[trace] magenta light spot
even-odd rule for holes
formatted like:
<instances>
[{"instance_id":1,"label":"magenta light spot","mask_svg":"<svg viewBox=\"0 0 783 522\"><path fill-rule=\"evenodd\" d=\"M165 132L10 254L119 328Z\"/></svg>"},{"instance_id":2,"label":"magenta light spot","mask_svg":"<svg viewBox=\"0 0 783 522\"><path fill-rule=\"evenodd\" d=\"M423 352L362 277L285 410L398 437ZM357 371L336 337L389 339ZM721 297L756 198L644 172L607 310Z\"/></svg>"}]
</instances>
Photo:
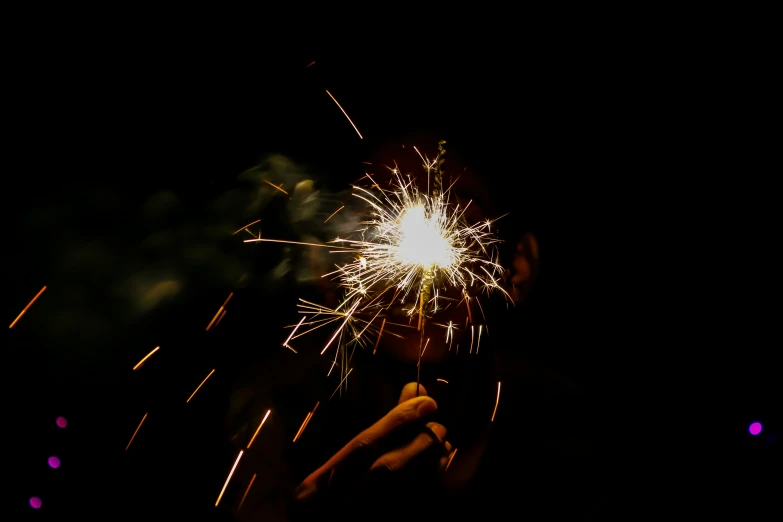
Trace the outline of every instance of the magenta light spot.
<instances>
[{"instance_id":1,"label":"magenta light spot","mask_svg":"<svg viewBox=\"0 0 783 522\"><path fill-rule=\"evenodd\" d=\"M762 424L759 422L754 422L752 423L751 423L748 429L751 435L755 436L761 433L762 429Z\"/></svg>"},{"instance_id":2,"label":"magenta light spot","mask_svg":"<svg viewBox=\"0 0 783 522\"><path fill-rule=\"evenodd\" d=\"M61 463L59 458L55 456L49 457L48 462L48 463L50 467L55 469L59 468Z\"/></svg>"},{"instance_id":3,"label":"magenta light spot","mask_svg":"<svg viewBox=\"0 0 783 522\"><path fill-rule=\"evenodd\" d=\"M61 428L65 428L67 425L67 420L63 417L61 416L57 418L56 421L57 426Z\"/></svg>"},{"instance_id":4,"label":"magenta light spot","mask_svg":"<svg viewBox=\"0 0 783 522\"><path fill-rule=\"evenodd\" d=\"M35 509L39 509L41 507L42 503L41 499L38 497L36 497L35 496L30 498L29 503L31 507Z\"/></svg>"}]
</instances>

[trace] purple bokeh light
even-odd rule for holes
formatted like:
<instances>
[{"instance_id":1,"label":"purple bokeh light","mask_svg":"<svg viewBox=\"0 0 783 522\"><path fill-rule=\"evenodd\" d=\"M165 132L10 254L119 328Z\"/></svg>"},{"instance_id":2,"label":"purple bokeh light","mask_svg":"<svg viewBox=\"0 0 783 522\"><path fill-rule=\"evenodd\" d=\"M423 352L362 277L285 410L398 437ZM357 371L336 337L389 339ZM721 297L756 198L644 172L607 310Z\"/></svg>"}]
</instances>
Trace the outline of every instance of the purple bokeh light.
<instances>
[{"instance_id":1,"label":"purple bokeh light","mask_svg":"<svg viewBox=\"0 0 783 522\"><path fill-rule=\"evenodd\" d=\"M65 428L67 425L67 420L63 417L61 416L57 418L56 421L57 426L61 428Z\"/></svg>"},{"instance_id":2,"label":"purple bokeh light","mask_svg":"<svg viewBox=\"0 0 783 522\"><path fill-rule=\"evenodd\" d=\"M761 433L762 429L762 424L759 422L754 422L752 423L751 423L748 429L751 435L755 436Z\"/></svg>"},{"instance_id":3,"label":"purple bokeh light","mask_svg":"<svg viewBox=\"0 0 783 522\"><path fill-rule=\"evenodd\" d=\"M41 507L42 503L41 499L38 497L36 497L35 496L30 498L29 503L31 507L35 509L39 509Z\"/></svg>"},{"instance_id":4,"label":"purple bokeh light","mask_svg":"<svg viewBox=\"0 0 783 522\"><path fill-rule=\"evenodd\" d=\"M48 460L48 463L50 467L55 469L59 468L61 463L59 458L55 456L51 456Z\"/></svg>"}]
</instances>

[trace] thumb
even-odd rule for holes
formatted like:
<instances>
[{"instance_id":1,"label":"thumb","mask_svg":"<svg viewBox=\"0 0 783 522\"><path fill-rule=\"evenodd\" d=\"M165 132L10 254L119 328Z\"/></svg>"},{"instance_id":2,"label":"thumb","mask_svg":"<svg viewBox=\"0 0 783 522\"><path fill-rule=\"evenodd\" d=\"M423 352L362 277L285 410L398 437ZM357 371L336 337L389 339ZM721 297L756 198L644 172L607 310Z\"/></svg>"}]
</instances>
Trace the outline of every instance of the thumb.
<instances>
[{"instance_id":1,"label":"thumb","mask_svg":"<svg viewBox=\"0 0 783 522\"><path fill-rule=\"evenodd\" d=\"M402 390L400 397L397 404L401 404L404 402L417 397L417 383L412 382L405 385ZM418 396L427 396L427 392L423 385L419 384Z\"/></svg>"}]
</instances>

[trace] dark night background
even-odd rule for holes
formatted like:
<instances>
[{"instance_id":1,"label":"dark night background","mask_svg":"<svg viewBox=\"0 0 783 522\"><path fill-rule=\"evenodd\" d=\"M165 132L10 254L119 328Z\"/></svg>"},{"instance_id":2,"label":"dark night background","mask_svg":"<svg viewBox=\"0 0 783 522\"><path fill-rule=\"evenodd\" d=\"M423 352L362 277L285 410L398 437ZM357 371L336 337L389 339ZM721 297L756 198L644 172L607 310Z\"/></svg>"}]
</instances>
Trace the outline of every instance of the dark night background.
<instances>
[{"instance_id":1,"label":"dark night background","mask_svg":"<svg viewBox=\"0 0 783 522\"><path fill-rule=\"evenodd\" d=\"M232 399L249 370L274 363L312 384L267 391L274 411L254 450L263 445L265 430L290 438L322 392L337 386L316 363L306 366L280 347L295 311L296 297L312 292L289 279L274 283L264 279L287 251L281 247L235 244L229 233L250 221L239 209L213 207L220 195L244 186L237 176L270 154L281 154L302 167L324 192L339 192L363 174L366 161L410 153L402 144L435 153L438 139L447 140L447 167L465 168L484 184L475 197L501 216L497 233L511 244L530 231L540 243L540 266L535 287L526 300L507 315L489 345L506 363L452 371L481 374L464 379L481 408L493 399L497 379L505 384L484 465L469 497L474 507L517 508L537 519L560 516L600 519L615 497L608 460L599 460L600 448L613 448L632 436L605 424L604 409L619 423L627 406L615 397L612 408L598 403L607 378L625 370L640 344L654 358L655 346L632 335L618 344L613 338L616 303L597 313L607 300L608 280L593 267L615 267L610 236L599 218L610 213L604 202L611 175L636 176L628 148L629 116L611 105L615 92L628 108L644 103L622 91L615 66L574 45L539 42L526 47L474 48L399 54L317 48L238 58L233 49L162 47L150 52L120 45L109 53L94 46L52 47L33 60L17 58L6 103L5 260L4 311L9 324L44 284L47 290L7 336L4 362L6 447L12 451L12 494L4 495L6 508L37 517L77 514L82 519L111 519L140 514L229 519L248 480L237 472L219 510L213 505L238 450L230 439L246 420L237 420ZM726 386L734 390L722 425L723 452L742 459L771 455L780 425L771 417L776 390L766 352L748 346L740 351L726 348L736 364ZM160 279L179 281L179 292L142 311L133 290ZM284 455L297 470L321 465L313 440L301 456L287 446ZM234 292L226 318L213 332L203 330L230 291ZM335 96L365 137L361 141L325 90ZM618 199L636 197L628 179L614 186ZM746 427L753 420L765 421L763 437L749 438ZM217 370L189 405L184 401L212 368ZM130 368L158 344L162 348L136 373ZM150 413L129 451L122 451L145 412ZM33 494L42 497L45 506L35 513L26 504ZM45 464L51 454L62 458L62 468L53 471ZM512 478L511 470L535 470L535 478ZM271 202L264 215L271 223L280 208ZM158 247L149 247L150 235L165 230ZM416 376L413 367L409 377L390 376L399 387ZM251 280L237 287L236 276L247 271ZM66 430L54 426L60 414L69 420ZM665 238L654 248L666 252ZM352 434L334 435L345 442Z\"/></svg>"}]
</instances>

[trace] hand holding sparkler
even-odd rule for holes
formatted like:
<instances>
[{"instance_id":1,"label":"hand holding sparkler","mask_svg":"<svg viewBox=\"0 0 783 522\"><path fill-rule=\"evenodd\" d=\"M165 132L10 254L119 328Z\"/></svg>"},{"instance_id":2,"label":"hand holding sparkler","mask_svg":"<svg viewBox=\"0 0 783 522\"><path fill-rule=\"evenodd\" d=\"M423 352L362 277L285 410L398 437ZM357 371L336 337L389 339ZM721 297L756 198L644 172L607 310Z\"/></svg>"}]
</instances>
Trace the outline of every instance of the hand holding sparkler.
<instances>
[{"instance_id":1,"label":"hand holding sparkler","mask_svg":"<svg viewBox=\"0 0 783 522\"><path fill-rule=\"evenodd\" d=\"M445 427L435 422L428 422L437 410L437 405L433 399L427 396L423 386L410 382L403 389L397 406L371 427L363 431L318 469L307 477L295 491L296 500L307 505L313 505L322 501L339 502L350 499L352 503L371 499L378 500L379 495L390 495L392 500L396 492L392 485L397 484L408 489L426 480L436 484L448 462L451 446L445 439L447 431Z\"/></svg>"}]
</instances>

